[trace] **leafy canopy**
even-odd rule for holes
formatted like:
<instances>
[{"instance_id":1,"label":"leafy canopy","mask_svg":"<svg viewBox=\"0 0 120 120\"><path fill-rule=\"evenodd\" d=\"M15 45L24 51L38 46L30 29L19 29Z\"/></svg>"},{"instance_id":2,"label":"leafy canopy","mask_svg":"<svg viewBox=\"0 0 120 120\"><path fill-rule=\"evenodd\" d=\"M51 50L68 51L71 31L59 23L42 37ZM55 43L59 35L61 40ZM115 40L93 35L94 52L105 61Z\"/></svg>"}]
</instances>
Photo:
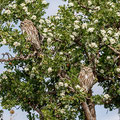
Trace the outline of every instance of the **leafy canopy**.
<instances>
[{"instance_id":1,"label":"leafy canopy","mask_svg":"<svg viewBox=\"0 0 120 120\"><path fill-rule=\"evenodd\" d=\"M5 59L0 59L0 61L4 61L6 70L0 76L1 91L0 92L1 100L1 104L4 108L9 109L18 105L24 110L30 113L31 110L38 111L36 112L42 111L46 119L56 120L61 118L62 119L75 119L78 115L79 119L84 119L83 110L82 112L81 103L86 99L87 95L84 91L79 85L78 76L81 69L83 65L87 66L91 66L95 74L96 80L103 89L104 90L103 95L99 95L91 96L90 98L96 105L99 104L111 109L120 107L119 100L120 102L120 56L120 29L119 31L120 23L120 0L107 0L109 1L101 0L69 0L67 5L59 6L58 15L50 16L46 19L44 18L45 10L49 5L46 1L42 0L1 0L0 13L0 47L7 45L11 51L19 58L21 54L25 57L29 55L34 53L34 52L30 43L26 42L26 36L22 34L19 26L20 22L26 19L32 20L39 32L43 37L41 48L42 48L42 54L38 57L32 56L28 59L13 59L11 58L5 61Z\"/></svg>"}]
</instances>

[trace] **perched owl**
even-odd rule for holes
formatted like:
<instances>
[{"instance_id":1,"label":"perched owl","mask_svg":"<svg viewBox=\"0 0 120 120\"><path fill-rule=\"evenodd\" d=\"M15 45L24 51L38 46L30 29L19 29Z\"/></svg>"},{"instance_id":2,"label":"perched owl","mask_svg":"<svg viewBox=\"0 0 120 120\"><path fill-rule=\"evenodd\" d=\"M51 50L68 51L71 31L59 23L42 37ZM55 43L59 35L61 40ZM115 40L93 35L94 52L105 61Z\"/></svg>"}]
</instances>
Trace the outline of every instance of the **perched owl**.
<instances>
[{"instance_id":1,"label":"perched owl","mask_svg":"<svg viewBox=\"0 0 120 120\"><path fill-rule=\"evenodd\" d=\"M25 20L21 22L20 27L21 25L21 29L24 35L25 32L27 35L26 41L30 42L32 46L33 46L35 50L40 50L40 42L42 38L41 35L40 37L38 31L31 20L29 20L25 19Z\"/></svg>"},{"instance_id":2,"label":"perched owl","mask_svg":"<svg viewBox=\"0 0 120 120\"><path fill-rule=\"evenodd\" d=\"M92 70L90 67L84 66L81 70L79 74L78 80L80 81L80 86L86 90L87 91L91 90L89 89L92 88L95 78Z\"/></svg>"}]
</instances>

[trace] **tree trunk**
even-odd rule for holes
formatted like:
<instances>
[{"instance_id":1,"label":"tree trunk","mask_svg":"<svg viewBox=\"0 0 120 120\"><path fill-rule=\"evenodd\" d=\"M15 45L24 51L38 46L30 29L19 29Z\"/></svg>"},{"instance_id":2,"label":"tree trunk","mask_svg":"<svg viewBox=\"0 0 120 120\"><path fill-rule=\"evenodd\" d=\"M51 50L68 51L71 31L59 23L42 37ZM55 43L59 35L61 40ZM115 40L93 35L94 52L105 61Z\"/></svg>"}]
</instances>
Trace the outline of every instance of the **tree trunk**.
<instances>
[{"instance_id":1,"label":"tree trunk","mask_svg":"<svg viewBox=\"0 0 120 120\"><path fill-rule=\"evenodd\" d=\"M90 112L93 118L93 120L96 120L96 115L95 108L95 104L90 100L92 99L88 99L88 103ZM89 92L90 98L92 95L92 90L90 90Z\"/></svg>"},{"instance_id":2,"label":"tree trunk","mask_svg":"<svg viewBox=\"0 0 120 120\"><path fill-rule=\"evenodd\" d=\"M96 115L95 108L95 104L90 100L92 99L87 99L85 100L87 101L82 103L82 107L84 111L85 116L85 120L96 120ZM92 90L90 90L88 94L89 94L89 97L93 96L92 95Z\"/></svg>"},{"instance_id":3,"label":"tree trunk","mask_svg":"<svg viewBox=\"0 0 120 120\"><path fill-rule=\"evenodd\" d=\"M90 112L89 108L86 102L83 102L82 105L82 107L84 111L85 116L85 120L93 120L92 117L91 113Z\"/></svg>"}]
</instances>

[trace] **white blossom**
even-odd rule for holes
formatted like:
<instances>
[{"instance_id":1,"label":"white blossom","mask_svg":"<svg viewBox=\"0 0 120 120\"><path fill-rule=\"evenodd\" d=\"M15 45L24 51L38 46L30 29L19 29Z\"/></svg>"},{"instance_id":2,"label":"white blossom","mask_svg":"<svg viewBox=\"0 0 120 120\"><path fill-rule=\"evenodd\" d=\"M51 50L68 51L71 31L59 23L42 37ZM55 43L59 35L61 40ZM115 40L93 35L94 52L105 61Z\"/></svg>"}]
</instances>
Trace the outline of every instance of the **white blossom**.
<instances>
[{"instance_id":1,"label":"white blossom","mask_svg":"<svg viewBox=\"0 0 120 120\"><path fill-rule=\"evenodd\" d=\"M55 16L55 19L60 19L60 17L59 16Z\"/></svg>"},{"instance_id":2,"label":"white blossom","mask_svg":"<svg viewBox=\"0 0 120 120\"><path fill-rule=\"evenodd\" d=\"M88 0L88 4L89 6L93 4L92 3L90 0Z\"/></svg>"},{"instance_id":3,"label":"white blossom","mask_svg":"<svg viewBox=\"0 0 120 120\"><path fill-rule=\"evenodd\" d=\"M107 56L107 60L111 59L111 57L109 56Z\"/></svg>"},{"instance_id":4,"label":"white blossom","mask_svg":"<svg viewBox=\"0 0 120 120\"><path fill-rule=\"evenodd\" d=\"M44 20L47 22L45 23L49 23L48 24L52 22L48 19Z\"/></svg>"},{"instance_id":5,"label":"white blossom","mask_svg":"<svg viewBox=\"0 0 120 120\"><path fill-rule=\"evenodd\" d=\"M13 4L12 8L14 9L18 6L16 4Z\"/></svg>"},{"instance_id":6,"label":"white blossom","mask_svg":"<svg viewBox=\"0 0 120 120\"><path fill-rule=\"evenodd\" d=\"M102 73L103 75L104 71L103 68L102 70L101 68L100 73Z\"/></svg>"},{"instance_id":7,"label":"white blossom","mask_svg":"<svg viewBox=\"0 0 120 120\"><path fill-rule=\"evenodd\" d=\"M82 25L82 29L83 29L87 28L88 24L87 23L83 23Z\"/></svg>"},{"instance_id":8,"label":"white blossom","mask_svg":"<svg viewBox=\"0 0 120 120\"><path fill-rule=\"evenodd\" d=\"M118 12L116 13L119 18L120 16L120 12Z\"/></svg>"},{"instance_id":9,"label":"white blossom","mask_svg":"<svg viewBox=\"0 0 120 120\"><path fill-rule=\"evenodd\" d=\"M75 111L75 109L71 109L71 111Z\"/></svg>"},{"instance_id":10,"label":"white blossom","mask_svg":"<svg viewBox=\"0 0 120 120\"><path fill-rule=\"evenodd\" d=\"M51 67L48 68L48 73L51 73L53 71Z\"/></svg>"},{"instance_id":11,"label":"white blossom","mask_svg":"<svg viewBox=\"0 0 120 120\"><path fill-rule=\"evenodd\" d=\"M68 87L68 84L66 83L63 85L66 87Z\"/></svg>"},{"instance_id":12,"label":"white blossom","mask_svg":"<svg viewBox=\"0 0 120 120\"><path fill-rule=\"evenodd\" d=\"M7 79L8 77L4 74L3 73L2 79Z\"/></svg>"},{"instance_id":13,"label":"white blossom","mask_svg":"<svg viewBox=\"0 0 120 120\"><path fill-rule=\"evenodd\" d=\"M41 19L39 21L41 24L45 22L43 21L45 20Z\"/></svg>"},{"instance_id":14,"label":"white blossom","mask_svg":"<svg viewBox=\"0 0 120 120\"><path fill-rule=\"evenodd\" d=\"M47 43L51 43L52 40L50 39L52 38L48 38L47 41Z\"/></svg>"},{"instance_id":15,"label":"white blossom","mask_svg":"<svg viewBox=\"0 0 120 120\"><path fill-rule=\"evenodd\" d=\"M42 2L42 4L46 5L48 3L44 0Z\"/></svg>"},{"instance_id":16,"label":"white blossom","mask_svg":"<svg viewBox=\"0 0 120 120\"><path fill-rule=\"evenodd\" d=\"M81 87L78 85L75 86L76 89L80 89Z\"/></svg>"},{"instance_id":17,"label":"white blossom","mask_svg":"<svg viewBox=\"0 0 120 120\"><path fill-rule=\"evenodd\" d=\"M71 33L75 36L79 35L75 32Z\"/></svg>"},{"instance_id":18,"label":"white blossom","mask_svg":"<svg viewBox=\"0 0 120 120\"><path fill-rule=\"evenodd\" d=\"M11 4L9 4L8 7L13 7L13 5Z\"/></svg>"},{"instance_id":19,"label":"white blossom","mask_svg":"<svg viewBox=\"0 0 120 120\"><path fill-rule=\"evenodd\" d=\"M26 5L23 3L19 4L23 7Z\"/></svg>"},{"instance_id":20,"label":"white blossom","mask_svg":"<svg viewBox=\"0 0 120 120\"><path fill-rule=\"evenodd\" d=\"M37 69L34 67L33 66L32 71L35 71Z\"/></svg>"},{"instance_id":21,"label":"white blossom","mask_svg":"<svg viewBox=\"0 0 120 120\"><path fill-rule=\"evenodd\" d=\"M12 72L11 69L7 69L7 72Z\"/></svg>"},{"instance_id":22,"label":"white blossom","mask_svg":"<svg viewBox=\"0 0 120 120\"><path fill-rule=\"evenodd\" d=\"M48 33L49 36L53 37L53 34L52 33Z\"/></svg>"},{"instance_id":23,"label":"white blossom","mask_svg":"<svg viewBox=\"0 0 120 120\"><path fill-rule=\"evenodd\" d=\"M28 12L28 8L25 6L24 5L23 10L25 10L25 12Z\"/></svg>"},{"instance_id":24,"label":"white blossom","mask_svg":"<svg viewBox=\"0 0 120 120\"><path fill-rule=\"evenodd\" d=\"M58 54L63 55L63 52L61 52Z\"/></svg>"},{"instance_id":25,"label":"white blossom","mask_svg":"<svg viewBox=\"0 0 120 120\"><path fill-rule=\"evenodd\" d=\"M62 109L59 111L63 114L66 112L64 111L66 110Z\"/></svg>"},{"instance_id":26,"label":"white blossom","mask_svg":"<svg viewBox=\"0 0 120 120\"><path fill-rule=\"evenodd\" d=\"M111 35L112 33L111 29L110 31L109 29L107 33Z\"/></svg>"},{"instance_id":27,"label":"white blossom","mask_svg":"<svg viewBox=\"0 0 120 120\"><path fill-rule=\"evenodd\" d=\"M88 31L89 32L93 32L94 30L94 28L88 28L87 32Z\"/></svg>"},{"instance_id":28,"label":"white blossom","mask_svg":"<svg viewBox=\"0 0 120 120\"><path fill-rule=\"evenodd\" d=\"M4 40L0 42L0 44L5 45L7 43L6 40L7 39L2 39Z\"/></svg>"},{"instance_id":29,"label":"white blossom","mask_svg":"<svg viewBox=\"0 0 120 120\"><path fill-rule=\"evenodd\" d=\"M79 29L81 27L78 25L74 25L75 29Z\"/></svg>"},{"instance_id":30,"label":"white blossom","mask_svg":"<svg viewBox=\"0 0 120 120\"><path fill-rule=\"evenodd\" d=\"M94 23L98 23L98 22L97 18L94 22Z\"/></svg>"},{"instance_id":31,"label":"white blossom","mask_svg":"<svg viewBox=\"0 0 120 120\"><path fill-rule=\"evenodd\" d=\"M120 72L120 68L116 68L116 71L119 72Z\"/></svg>"},{"instance_id":32,"label":"white blossom","mask_svg":"<svg viewBox=\"0 0 120 120\"><path fill-rule=\"evenodd\" d=\"M29 69L30 68L26 67L24 68L25 72L29 71Z\"/></svg>"},{"instance_id":33,"label":"white blossom","mask_svg":"<svg viewBox=\"0 0 120 120\"><path fill-rule=\"evenodd\" d=\"M30 74L30 77L31 79L35 77L35 74Z\"/></svg>"},{"instance_id":34,"label":"white blossom","mask_svg":"<svg viewBox=\"0 0 120 120\"><path fill-rule=\"evenodd\" d=\"M25 0L26 3L30 3L34 2L34 0Z\"/></svg>"},{"instance_id":35,"label":"white blossom","mask_svg":"<svg viewBox=\"0 0 120 120\"><path fill-rule=\"evenodd\" d=\"M0 97L0 101L2 101L2 99L4 98Z\"/></svg>"},{"instance_id":36,"label":"white blossom","mask_svg":"<svg viewBox=\"0 0 120 120\"><path fill-rule=\"evenodd\" d=\"M4 13L9 15L10 13L11 15L11 11L9 10L5 10L5 12Z\"/></svg>"},{"instance_id":37,"label":"white blossom","mask_svg":"<svg viewBox=\"0 0 120 120\"><path fill-rule=\"evenodd\" d=\"M74 6L74 4L72 3L68 3L69 8L70 7Z\"/></svg>"},{"instance_id":38,"label":"white blossom","mask_svg":"<svg viewBox=\"0 0 120 120\"><path fill-rule=\"evenodd\" d=\"M43 32L48 32L48 28L44 28Z\"/></svg>"},{"instance_id":39,"label":"white blossom","mask_svg":"<svg viewBox=\"0 0 120 120\"><path fill-rule=\"evenodd\" d=\"M113 8L116 6L114 4L110 6Z\"/></svg>"},{"instance_id":40,"label":"white blossom","mask_svg":"<svg viewBox=\"0 0 120 120\"><path fill-rule=\"evenodd\" d=\"M79 22L80 21L76 20L75 19L74 24L78 24Z\"/></svg>"},{"instance_id":41,"label":"white blossom","mask_svg":"<svg viewBox=\"0 0 120 120\"><path fill-rule=\"evenodd\" d=\"M37 18L34 14L31 18L31 19L35 20Z\"/></svg>"},{"instance_id":42,"label":"white blossom","mask_svg":"<svg viewBox=\"0 0 120 120\"><path fill-rule=\"evenodd\" d=\"M115 39L111 38L109 40L111 44L115 44L116 43Z\"/></svg>"},{"instance_id":43,"label":"white blossom","mask_svg":"<svg viewBox=\"0 0 120 120\"><path fill-rule=\"evenodd\" d=\"M64 85L63 82L59 82L58 85L61 87Z\"/></svg>"},{"instance_id":44,"label":"white blossom","mask_svg":"<svg viewBox=\"0 0 120 120\"><path fill-rule=\"evenodd\" d=\"M20 43L18 42L14 42L13 44L15 47L20 46Z\"/></svg>"},{"instance_id":45,"label":"white blossom","mask_svg":"<svg viewBox=\"0 0 120 120\"><path fill-rule=\"evenodd\" d=\"M69 109L69 105L65 105L66 110L68 107Z\"/></svg>"},{"instance_id":46,"label":"white blossom","mask_svg":"<svg viewBox=\"0 0 120 120\"><path fill-rule=\"evenodd\" d=\"M100 10L100 6L96 6L98 7L95 7L95 9Z\"/></svg>"},{"instance_id":47,"label":"white blossom","mask_svg":"<svg viewBox=\"0 0 120 120\"><path fill-rule=\"evenodd\" d=\"M102 41L105 42L107 39L105 36Z\"/></svg>"},{"instance_id":48,"label":"white blossom","mask_svg":"<svg viewBox=\"0 0 120 120\"><path fill-rule=\"evenodd\" d=\"M26 12L27 15L30 15L30 12Z\"/></svg>"},{"instance_id":49,"label":"white blossom","mask_svg":"<svg viewBox=\"0 0 120 120\"><path fill-rule=\"evenodd\" d=\"M99 62L99 60L95 59L95 63L98 64Z\"/></svg>"},{"instance_id":50,"label":"white blossom","mask_svg":"<svg viewBox=\"0 0 120 120\"><path fill-rule=\"evenodd\" d=\"M105 94L104 97L104 98L108 100L110 98L109 94Z\"/></svg>"},{"instance_id":51,"label":"white blossom","mask_svg":"<svg viewBox=\"0 0 120 120\"><path fill-rule=\"evenodd\" d=\"M120 33L120 32L118 32L114 34L115 38L118 37L119 39Z\"/></svg>"},{"instance_id":52,"label":"white blossom","mask_svg":"<svg viewBox=\"0 0 120 120\"><path fill-rule=\"evenodd\" d=\"M97 48L98 47L96 43L95 42L91 42L93 43L89 44L89 47L93 48Z\"/></svg>"},{"instance_id":53,"label":"white blossom","mask_svg":"<svg viewBox=\"0 0 120 120\"><path fill-rule=\"evenodd\" d=\"M65 96L65 91L62 91L62 93L60 93L60 96L63 96L61 97Z\"/></svg>"},{"instance_id":54,"label":"white blossom","mask_svg":"<svg viewBox=\"0 0 120 120\"><path fill-rule=\"evenodd\" d=\"M80 88L80 92L84 92L84 88Z\"/></svg>"},{"instance_id":55,"label":"white blossom","mask_svg":"<svg viewBox=\"0 0 120 120\"><path fill-rule=\"evenodd\" d=\"M40 29L44 26L41 25L39 25L38 28Z\"/></svg>"},{"instance_id":56,"label":"white blossom","mask_svg":"<svg viewBox=\"0 0 120 120\"><path fill-rule=\"evenodd\" d=\"M72 35L69 36L74 40L76 38Z\"/></svg>"},{"instance_id":57,"label":"white blossom","mask_svg":"<svg viewBox=\"0 0 120 120\"><path fill-rule=\"evenodd\" d=\"M107 33L106 32L105 30L100 30L100 31L103 36Z\"/></svg>"},{"instance_id":58,"label":"white blossom","mask_svg":"<svg viewBox=\"0 0 120 120\"><path fill-rule=\"evenodd\" d=\"M43 33L42 35L45 37L47 37L47 34Z\"/></svg>"}]
</instances>

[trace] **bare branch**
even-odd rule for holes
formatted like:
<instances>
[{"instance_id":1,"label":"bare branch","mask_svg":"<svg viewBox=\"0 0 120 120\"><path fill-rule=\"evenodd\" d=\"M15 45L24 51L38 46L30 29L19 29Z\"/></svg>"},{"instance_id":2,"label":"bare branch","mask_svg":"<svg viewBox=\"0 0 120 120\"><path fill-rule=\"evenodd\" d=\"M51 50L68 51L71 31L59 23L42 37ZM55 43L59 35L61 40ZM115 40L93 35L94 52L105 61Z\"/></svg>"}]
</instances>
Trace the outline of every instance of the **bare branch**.
<instances>
[{"instance_id":1,"label":"bare branch","mask_svg":"<svg viewBox=\"0 0 120 120\"><path fill-rule=\"evenodd\" d=\"M83 5L79 2L78 3L82 9L83 8L87 10L87 11L92 10L98 10L96 9L87 7Z\"/></svg>"},{"instance_id":2,"label":"bare branch","mask_svg":"<svg viewBox=\"0 0 120 120\"><path fill-rule=\"evenodd\" d=\"M108 46L111 50L117 54L119 54L120 56L120 52L115 49L109 45Z\"/></svg>"},{"instance_id":3,"label":"bare branch","mask_svg":"<svg viewBox=\"0 0 120 120\"><path fill-rule=\"evenodd\" d=\"M27 60L32 57L35 56L36 52L37 53L35 50L33 54L29 54L26 58L25 56L21 55L18 57L19 56L13 57L8 53L6 54L7 53L3 53L3 57L4 58L0 59L0 62L8 62L16 60ZM5 55L9 56L8 57L8 59L4 59ZM11 56L11 57L10 58L10 56Z\"/></svg>"}]
</instances>

